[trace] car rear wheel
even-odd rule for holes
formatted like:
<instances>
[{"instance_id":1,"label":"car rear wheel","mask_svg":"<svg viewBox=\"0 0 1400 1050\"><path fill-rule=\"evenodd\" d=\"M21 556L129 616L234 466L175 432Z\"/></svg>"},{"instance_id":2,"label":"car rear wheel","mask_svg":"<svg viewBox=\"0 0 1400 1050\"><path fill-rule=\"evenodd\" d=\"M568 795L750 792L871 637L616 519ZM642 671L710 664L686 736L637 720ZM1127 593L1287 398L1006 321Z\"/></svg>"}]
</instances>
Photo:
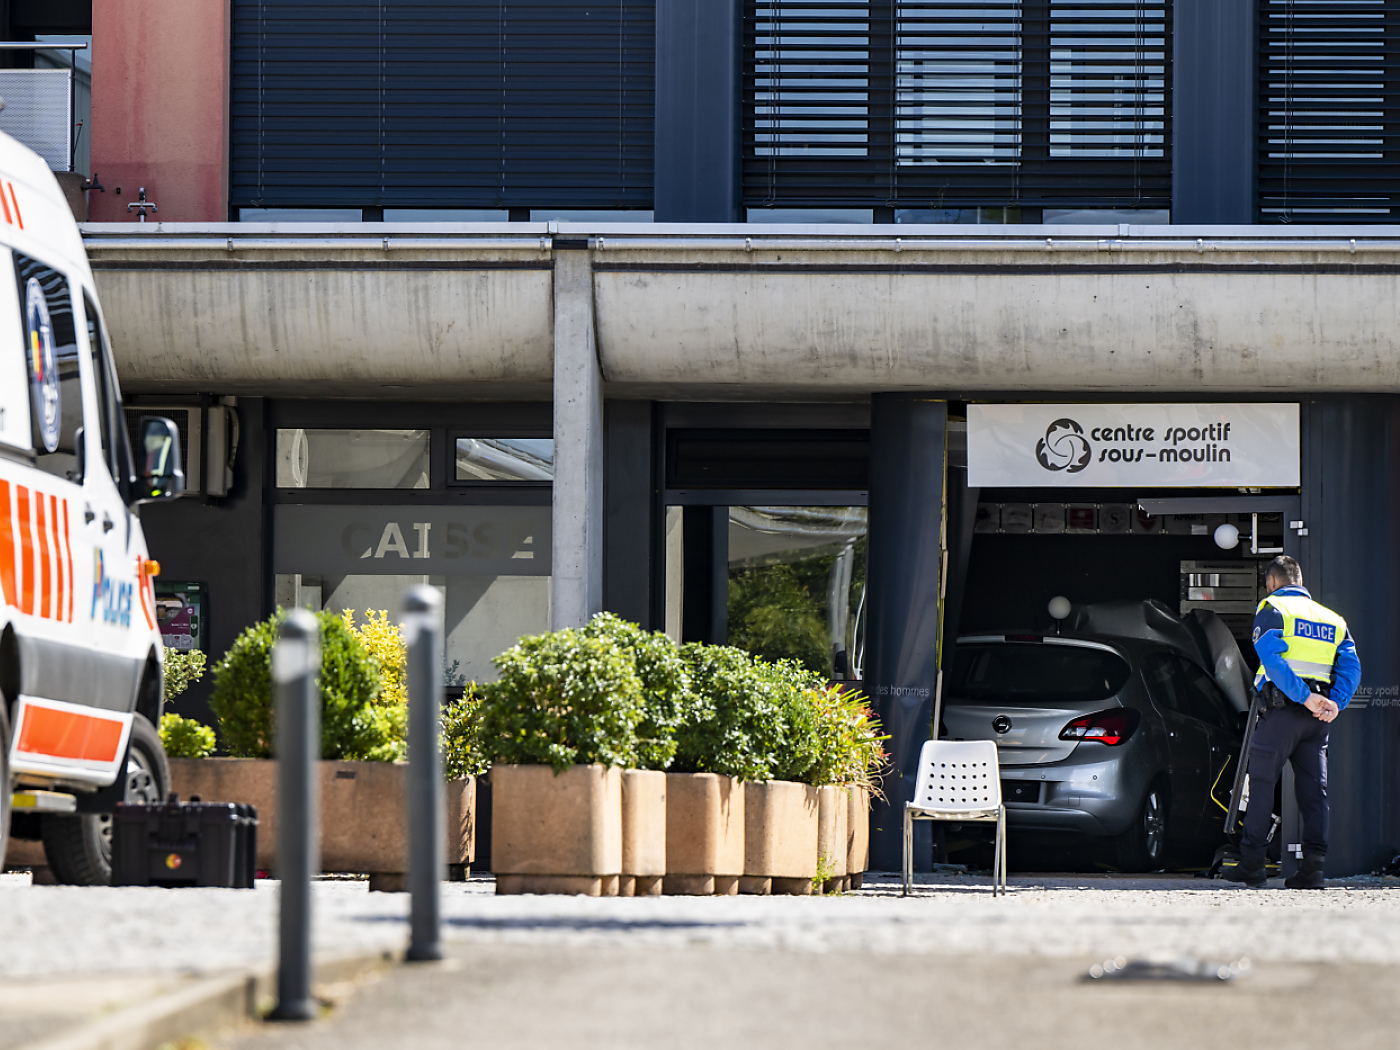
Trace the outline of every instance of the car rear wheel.
<instances>
[{"instance_id":1,"label":"car rear wheel","mask_svg":"<svg viewBox=\"0 0 1400 1050\"><path fill-rule=\"evenodd\" d=\"M54 877L60 883L79 885L110 885L112 877L112 815L107 813L68 816L46 815L42 827L45 854ZM152 803L165 800L170 788L170 776L165 754L157 731L145 717L139 714L134 717L125 772L124 801Z\"/></svg>"},{"instance_id":2,"label":"car rear wheel","mask_svg":"<svg viewBox=\"0 0 1400 1050\"><path fill-rule=\"evenodd\" d=\"M1149 790L1132 825L1124 832L1112 839L1115 865L1124 872L1145 872L1160 869L1165 862L1168 801L1165 789L1161 784L1154 784Z\"/></svg>"}]
</instances>

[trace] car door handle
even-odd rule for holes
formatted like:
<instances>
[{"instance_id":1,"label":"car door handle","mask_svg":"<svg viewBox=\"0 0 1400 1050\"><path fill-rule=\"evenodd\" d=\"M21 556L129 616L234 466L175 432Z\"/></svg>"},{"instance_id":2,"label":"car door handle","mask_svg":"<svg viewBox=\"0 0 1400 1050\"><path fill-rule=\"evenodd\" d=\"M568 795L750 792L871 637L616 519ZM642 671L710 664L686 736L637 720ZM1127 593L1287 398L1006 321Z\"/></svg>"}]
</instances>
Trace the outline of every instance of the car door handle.
<instances>
[{"instance_id":1,"label":"car door handle","mask_svg":"<svg viewBox=\"0 0 1400 1050\"><path fill-rule=\"evenodd\" d=\"M114 527L114 523L110 517L104 514L103 519L103 529L104 533L108 532Z\"/></svg>"},{"instance_id":2,"label":"car door handle","mask_svg":"<svg viewBox=\"0 0 1400 1050\"><path fill-rule=\"evenodd\" d=\"M84 519L85 523L89 524L95 519L96 515L89 505L84 511Z\"/></svg>"}]
</instances>

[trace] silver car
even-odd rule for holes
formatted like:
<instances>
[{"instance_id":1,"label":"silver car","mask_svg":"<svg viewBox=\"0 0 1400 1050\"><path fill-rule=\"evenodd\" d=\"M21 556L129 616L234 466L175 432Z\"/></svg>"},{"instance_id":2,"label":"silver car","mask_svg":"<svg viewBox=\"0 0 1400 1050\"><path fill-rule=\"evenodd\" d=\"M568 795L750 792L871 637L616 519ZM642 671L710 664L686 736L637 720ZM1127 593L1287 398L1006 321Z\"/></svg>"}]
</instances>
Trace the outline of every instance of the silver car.
<instances>
[{"instance_id":1,"label":"silver car","mask_svg":"<svg viewBox=\"0 0 1400 1050\"><path fill-rule=\"evenodd\" d=\"M1011 838L1047 841L1092 838L1109 846L1109 862L1126 872L1161 869L1170 849L1195 856L1223 842L1223 825L1241 742L1248 678L1238 646L1211 613L1180 619L1158 602L1104 604L1075 610L1062 634L1038 632L987 633L960 637L944 689L942 736L957 740L986 739L996 741Z\"/></svg>"}]
</instances>

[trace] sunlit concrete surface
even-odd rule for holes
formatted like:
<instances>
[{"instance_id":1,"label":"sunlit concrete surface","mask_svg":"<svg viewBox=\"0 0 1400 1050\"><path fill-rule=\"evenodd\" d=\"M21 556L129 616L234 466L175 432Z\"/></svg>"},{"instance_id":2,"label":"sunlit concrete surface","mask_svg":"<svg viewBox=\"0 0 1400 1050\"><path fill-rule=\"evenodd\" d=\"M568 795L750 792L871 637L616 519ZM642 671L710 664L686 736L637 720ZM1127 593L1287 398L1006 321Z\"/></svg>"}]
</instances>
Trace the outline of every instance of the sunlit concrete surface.
<instances>
[{"instance_id":1,"label":"sunlit concrete surface","mask_svg":"<svg viewBox=\"0 0 1400 1050\"><path fill-rule=\"evenodd\" d=\"M1365 878L1340 881L1324 892L1237 889L1226 883L1181 877L1118 878L1097 876L1012 877L1009 896L993 899L985 877L920 876L913 898L901 899L893 878L872 877L862 892L827 898L770 897L599 899L575 897L497 897L491 879L443 885L444 936L451 943L674 949L698 946L755 951L788 950L806 953L953 954L981 953L1084 957L1191 955L1286 961L1400 964L1400 881ZM28 885L25 875L0 879L0 974L34 976L117 973L206 973L269 962L275 955L277 883L264 881L254 890L93 889ZM315 949L321 954L405 946L408 896L368 892L364 880L318 881L315 896Z\"/></svg>"},{"instance_id":2,"label":"sunlit concrete surface","mask_svg":"<svg viewBox=\"0 0 1400 1050\"><path fill-rule=\"evenodd\" d=\"M100 1015L146 1001L186 985L190 979L168 973L145 974L132 973L127 975L109 974L98 976L55 976L39 979L14 978L0 982L0 1050L17 1050L39 1040L70 1029Z\"/></svg>"}]
</instances>

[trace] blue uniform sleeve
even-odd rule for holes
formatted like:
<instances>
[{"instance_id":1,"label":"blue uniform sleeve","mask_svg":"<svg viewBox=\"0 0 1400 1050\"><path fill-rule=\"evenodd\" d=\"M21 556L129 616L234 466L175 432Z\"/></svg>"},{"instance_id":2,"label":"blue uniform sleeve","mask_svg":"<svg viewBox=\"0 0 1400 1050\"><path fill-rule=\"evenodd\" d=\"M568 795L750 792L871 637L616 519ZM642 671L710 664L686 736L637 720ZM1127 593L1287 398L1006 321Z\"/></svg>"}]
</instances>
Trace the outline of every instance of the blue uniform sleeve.
<instances>
[{"instance_id":1,"label":"blue uniform sleeve","mask_svg":"<svg viewBox=\"0 0 1400 1050\"><path fill-rule=\"evenodd\" d=\"M1279 688L1289 699L1299 703L1305 703L1311 694L1309 687L1289 666L1282 656L1288 649L1280 628L1261 633L1256 632L1254 647L1269 681Z\"/></svg>"},{"instance_id":2,"label":"blue uniform sleeve","mask_svg":"<svg viewBox=\"0 0 1400 1050\"><path fill-rule=\"evenodd\" d=\"M1271 603L1265 602L1256 613L1253 624L1252 638L1255 649L1268 680L1272 682L1292 700L1302 703L1307 700L1311 692L1307 685L1284 661L1283 654L1288 649L1282 635L1285 623L1282 613Z\"/></svg>"},{"instance_id":3,"label":"blue uniform sleeve","mask_svg":"<svg viewBox=\"0 0 1400 1050\"><path fill-rule=\"evenodd\" d=\"M1286 625L1281 612L1272 604L1267 602L1256 612L1253 623L1253 638L1256 642L1264 633L1275 630L1281 633Z\"/></svg>"},{"instance_id":4,"label":"blue uniform sleeve","mask_svg":"<svg viewBox=\"0 0 1400 1050\"><path fill-rule=\"evenodd\" d=\"M1339 709L1345 709L1360 683L1361 675L1361 667L1355 645L1348 631L1344 640L1339 647L1334 662L1334 680L1330 695L1332 700L1337 703Z\"/></svg>"}]
</instances>

